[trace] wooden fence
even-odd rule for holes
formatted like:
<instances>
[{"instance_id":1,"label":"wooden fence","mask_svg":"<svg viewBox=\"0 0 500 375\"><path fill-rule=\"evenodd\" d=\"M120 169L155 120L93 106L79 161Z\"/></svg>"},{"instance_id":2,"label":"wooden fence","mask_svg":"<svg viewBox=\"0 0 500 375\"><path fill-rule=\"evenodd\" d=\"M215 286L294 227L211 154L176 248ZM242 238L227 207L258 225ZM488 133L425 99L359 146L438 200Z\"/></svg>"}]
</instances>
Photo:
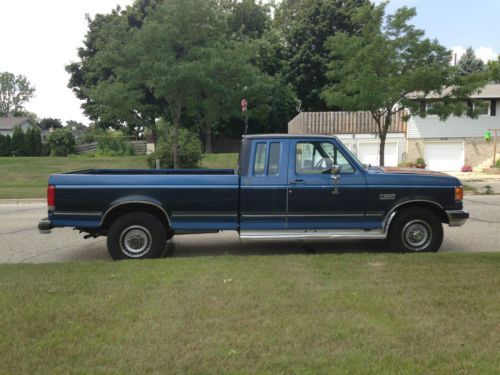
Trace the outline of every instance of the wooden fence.
<instances>
[{"instance_id":1,"label":"wooden fence","mask_svg":"<svg viewBox=\"0 0 500 375\"><path fill-rule=\"evenodd\" d=\"M147 142L142 140L137 140L135 141L128 141L132 148L134 153L134 155L146 155L147 151ZM75 147L77 155L78 154L82 154L95 151L97 148L97 142L87 144L79 145Z\"/></svg>"},{"instance_id":2,"label":"wooden fence","mask_svg":"<svg viewBox=\"0 0 500 375\"><path fill-rule=\"evenodd\" d=\"M291 134L349 134L378 133L378 128L376 122L370 112L357 111L359 112L301 112L293 119L288 124L288 132ZM404 118L404 112L399 112L393 115L392 124L388 131L391 133L406 133L407 123Z\"/></svg>"}]
</instances>

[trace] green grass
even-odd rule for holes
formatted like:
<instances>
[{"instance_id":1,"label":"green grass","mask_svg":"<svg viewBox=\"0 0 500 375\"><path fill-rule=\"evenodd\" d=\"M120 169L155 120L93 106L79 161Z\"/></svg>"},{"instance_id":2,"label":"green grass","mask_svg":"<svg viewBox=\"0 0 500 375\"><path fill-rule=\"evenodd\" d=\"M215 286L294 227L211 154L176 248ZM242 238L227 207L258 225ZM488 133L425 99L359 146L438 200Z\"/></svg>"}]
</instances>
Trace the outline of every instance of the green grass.
<instances>
[{"instance_id":1,"label":"green grass","mask_svg":"<svg viewBox=\"0 0 500 375\"><path fill-rule=\"evenodd\" d=\"M500 372L500 254L353 254L201 257L164 259L155 261L101 262L31 265L0 265L0 374L65 374L70 373L167 374L361 374L372 373L403 374L494 374Z\"/></svg>"},{"instance_id":2,"label":"green grass","mask_svg":"<svg viewBox=\"0 0 500 375\"><path fill-rule=\"evenodd\" d=\"M135 157L120 157L96 158L76 157L72 158L56 157L0 157L0 199L43 198L46 196L46 188L48 176L54 173L96 168L148 168L146 156L137 156ZM237 163L237 154L213 154L204 156L200 166L203 168L235 168Z\"/></svg>"}]
</instances>

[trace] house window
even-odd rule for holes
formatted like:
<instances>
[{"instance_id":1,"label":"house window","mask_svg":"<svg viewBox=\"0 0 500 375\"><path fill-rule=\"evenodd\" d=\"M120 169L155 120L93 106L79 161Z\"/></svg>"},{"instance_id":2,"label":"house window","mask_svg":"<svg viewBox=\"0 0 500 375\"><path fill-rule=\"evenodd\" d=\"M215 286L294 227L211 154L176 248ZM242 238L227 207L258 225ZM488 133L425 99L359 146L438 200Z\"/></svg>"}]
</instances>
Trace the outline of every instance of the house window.
<instances>
[{"instance_id":1,"label":"house window","mask_svg":"<svg viewBox=\"0 0 500 375\"><path fill-rule=\"evenodd\" d=\"M483 101L475 101L473 104L473 108L475 112L479 115L488 115L490 112L490 103L491 102L482 100Z\"/></svg>"}]
</instances>

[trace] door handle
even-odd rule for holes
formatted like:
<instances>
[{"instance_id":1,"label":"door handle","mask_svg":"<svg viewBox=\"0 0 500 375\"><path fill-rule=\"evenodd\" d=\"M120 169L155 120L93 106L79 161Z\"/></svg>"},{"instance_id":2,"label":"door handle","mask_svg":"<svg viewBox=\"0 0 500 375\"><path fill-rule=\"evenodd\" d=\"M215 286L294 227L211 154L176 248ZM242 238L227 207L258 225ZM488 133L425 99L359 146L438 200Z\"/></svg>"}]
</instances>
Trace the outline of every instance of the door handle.
<instances>
[{"instance_id":1,"label":"door handle","mask_svg":"<svg viewBox=\"0 0 500 375\"><path fill-rule=\"evenodd\" d=\"M297 179L292 181L289 183L295 185L299 184L303 184L306 182L302 179Z\"/></svg>"}]
</instances>

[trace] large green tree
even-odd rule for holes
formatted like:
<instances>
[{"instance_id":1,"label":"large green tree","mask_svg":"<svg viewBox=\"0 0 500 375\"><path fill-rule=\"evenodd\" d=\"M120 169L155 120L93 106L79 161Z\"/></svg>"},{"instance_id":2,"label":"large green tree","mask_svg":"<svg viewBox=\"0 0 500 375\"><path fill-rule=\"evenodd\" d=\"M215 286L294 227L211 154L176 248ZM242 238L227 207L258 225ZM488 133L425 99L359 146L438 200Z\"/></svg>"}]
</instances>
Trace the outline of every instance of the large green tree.
<instances>
[{"instance_id":1,"label":"large green tree","mask_svg":"<svg viewBox=\"0 0 500 375\"><path fill-rule=\"evenodd\" d=\"M457 74L456 67L451 66L451 52L434 40L425 37L424 31L414 27L410 22L416 13L415 9L403 7L391 15L385 15L385 2L377 7L367 6L361 7L355 16L355 20L364 25L359 35L340 32L328 40L326 46L330 52L329 71L327 75L330 83L323 92L323 97L331 106L338 106L347 110L363 110L370 111L377 124L380 141L380 164L384 165L385 140L392 122L392 114L409 109L411 113L425 115L421 110L429 93L441 99L433 105L433 112L443 119L451 115L475 115L471 105L467 105L467 99L470 94L486 83L486 74L477 73L462 77Z\"/></svg>"},{"instance_id":2,"label":"large green tree","mask_svg":"<svg viewBox=\"0 0 500 375\"><path fill-rule=\"evenodd\" d=\"M25 113L24 105L34 96L35 89L24 75L17 75L7 72L0 72L0 117L4 117L12 115L15 116L24 115Z\"/></svg>"},{"instance_id":3,"label":"large green tree","mask_svg":"<svg viewBox=\"0 0 500 375\"><path fill-rule=\"evenodd\" d=\"M62 123L60 119L52 118L43 118L43 119L39 121L38 125L40 129L45 130L62 128L63 127Z\"/></svg>"},{"instance_id":4,"label":"large green tree","mask_svg":"<svg viewBox=\"0 0 500 375\"><path fill-rule=\"evenodd\" d=\"M340 32L350 35L357 35L363 26L360 20L355 20L353 16L361 6L371 6L370 0L283 0L276 9L275 23L279 29L283 39L283 43L286 48L286 58L288 62L285 70L286 78L294 87L300 101L300 108L304 111L323 111L332 108L321 95L324 86L329 82L326 76L327 64L331 59L329 52L325 45L328 38Z\"/></svg>"}]
</instances>

